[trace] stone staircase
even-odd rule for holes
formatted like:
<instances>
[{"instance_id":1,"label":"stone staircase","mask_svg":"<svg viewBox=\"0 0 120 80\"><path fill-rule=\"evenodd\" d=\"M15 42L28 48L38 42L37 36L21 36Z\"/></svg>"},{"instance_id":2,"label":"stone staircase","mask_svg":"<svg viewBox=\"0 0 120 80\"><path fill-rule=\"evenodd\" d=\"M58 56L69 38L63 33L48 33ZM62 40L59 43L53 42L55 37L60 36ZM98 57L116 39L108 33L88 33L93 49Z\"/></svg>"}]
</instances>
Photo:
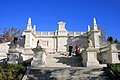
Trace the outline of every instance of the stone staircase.
<instances>
[{"instance_id":1,"label":"stone staircase","mask_svg":"<svg viewBox=\"0 0 120 80\"><path fill-rule=\"evenodd\" d=\"M64 67L66 68L62 67L47 67L43 68L32 68L28 77L29 80L110 80L109 76L103 71L102 72L102 68L92 68L78 67L70 67L68 68Z\"/></svg>"},{"instance_id":2,"label":"stone staircase","mask_svg":"<svg viewBox=\"0 0 120 80\"><path fill-rule=\"evenodd\" d=\"M109 76L103 71L103 67L83 67L82 62L81 64L82 60L80 56L73 56L69 57L64 55L60 55L60 53L56 53L54 54L47 54L46 61L47 59L47 67L33 68L31 68L30 74L28 76L28 80L110 80Z\"/></svg>"},{"instance_id":3,"label":"stone staircase","mask_svg":"<svg viewBox=\"0 0 120 80\"><path fill-rule=\"evenodd\" d=\"M47 62L47 67L83 67L82 62L82 60L80 56L73 56L69 57L64 55L61 55L60 53L57 53L53 54L48 54L46 58Z\"/></svg>"}]
</instances>

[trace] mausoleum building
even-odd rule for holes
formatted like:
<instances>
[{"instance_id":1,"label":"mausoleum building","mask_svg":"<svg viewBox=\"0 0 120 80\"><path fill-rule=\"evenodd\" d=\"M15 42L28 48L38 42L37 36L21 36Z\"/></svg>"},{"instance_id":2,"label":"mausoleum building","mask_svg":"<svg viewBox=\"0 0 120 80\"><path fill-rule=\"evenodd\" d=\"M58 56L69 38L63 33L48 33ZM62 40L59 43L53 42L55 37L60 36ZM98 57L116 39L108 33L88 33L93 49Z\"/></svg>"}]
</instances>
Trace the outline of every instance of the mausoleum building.
<instances>
[{"instance_id":1,"label":"mausoleum building","mask_svg":"<svg viewBox=\"0 0 120 80\"><path fill-rule=\"evenodd\" d=\"M72 53L76 52L75 51L75 46L77 45L80 47L79 54L81 56L82 60L83 61L81 61L83 65L88 67L89 66L99 66L100 64L107 63L120 63L119 57L118 57L120 53L120 45L118 44L112 44L106 41L102 41L100 37L101 37L101 33L100 28L99 28L95 18L93 18L93 25L91 28L88 24L88 30L85 32L76 32L68 31L66 28L66 22L61 22L63 21L58 22L58 29L54 31L44 32L42 32L36 31L36 26L34 25L33 27L32 23L31 18L28 19L28 23L26 29L27 30L24 30L23 34L25 37L17 42L20 47L18 47L18 52L22 53L23 60L27 60L32 58L34 57L33 61L34 60L36 60L35 52L38 53L34 50L38 46L39 46L45 50L45 53L49 54L50 53L55 53L55 55L52 56L55 56L56 54L63 53L68 53L68 49L71 44L73 45L73 48ZM7 54L10 48L9 48L8 44L11 44L9 43L2 43L4 44L0 44L0 56L3 56L1 58L7 57L5 55ZM20 45L23 44L23 46Z\"/></svg>"},{"instance_id":2,"label":"mausoleum building","mask_svg":"<svg viewBox=\"0 0 120 80\"><path fill-rule=\"evenodd\" d=\"M84 32L70 32L66 29L65 25L66 27L66 22L58 22L58 30L49 32L42 32L36 31L36 26L34 26L36 25L32 26L31 18L29 18L28 21L27 28L24 32L25 37L26 36L25 40L25 44L24 46L27 54L27 51L31 49L36 47L38 39L39 41L41 46L46 49L47 52L66 52L68 51L68 47L71 43L74 46L78 45L82 48L86 47L87 45L87 41L88 35L90 35L89 36L93 42L93 44L95 48L99 48L100 47L99 42L100 31L98 30L98 26L97 26L95 18L94 18L92 31L91 31L90 27L88 24L88 31ZM92 32L91 33L88 34L88 32L90 32L90 31Z\"/></svg>"}]
</instances>

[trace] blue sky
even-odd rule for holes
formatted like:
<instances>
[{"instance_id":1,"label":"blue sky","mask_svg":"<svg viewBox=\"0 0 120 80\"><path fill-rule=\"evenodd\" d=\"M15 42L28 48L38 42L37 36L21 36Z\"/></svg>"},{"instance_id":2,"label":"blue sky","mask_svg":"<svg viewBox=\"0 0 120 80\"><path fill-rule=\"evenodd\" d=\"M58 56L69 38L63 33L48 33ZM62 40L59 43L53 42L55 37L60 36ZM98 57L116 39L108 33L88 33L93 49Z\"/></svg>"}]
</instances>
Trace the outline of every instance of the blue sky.
<instances>
[{"instance_id":1,"label":"blue sky","mask_svg":"<svg viewBox=\"0 0 120 80\"><path fill-rule=\"evenodd\" d=\"M66 29L70 31L87 31L87 27L88 23L91 27L93 24L93 20L94 16L97 20L98 25L99 24L101 29L106 28L107 28L107 32L106 37L111 36L115 37L113 38L118 38L120 41L120 29L119 31L120 25L120 0L0 0L0 28L8 28L15 27L19 29L26 29L27 21L27 20L30 16L32 19L32 25L34 25L34 23L37 27L37 31L54 31L58 28L57 23L57 22L61 21L65 21L67 23L66 25Z\"/></svg>"}]
</instances>

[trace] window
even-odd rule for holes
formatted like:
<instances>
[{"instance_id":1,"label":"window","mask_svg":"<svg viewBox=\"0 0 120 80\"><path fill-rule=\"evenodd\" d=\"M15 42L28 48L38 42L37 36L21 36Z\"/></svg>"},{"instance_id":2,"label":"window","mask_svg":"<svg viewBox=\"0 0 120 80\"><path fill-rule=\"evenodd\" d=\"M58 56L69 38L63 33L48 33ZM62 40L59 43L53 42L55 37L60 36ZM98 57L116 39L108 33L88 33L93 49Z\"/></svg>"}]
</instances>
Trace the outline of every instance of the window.
<instances>
[{"instance_id":1,"label":"window","mask_svg":"<svg viewBox=\"0 0 120 80\"><path fill-rule=\"evenodd\" d=\"M43 46L48 46L48 41L43 41Z\"/></svg>"}]
</instances>

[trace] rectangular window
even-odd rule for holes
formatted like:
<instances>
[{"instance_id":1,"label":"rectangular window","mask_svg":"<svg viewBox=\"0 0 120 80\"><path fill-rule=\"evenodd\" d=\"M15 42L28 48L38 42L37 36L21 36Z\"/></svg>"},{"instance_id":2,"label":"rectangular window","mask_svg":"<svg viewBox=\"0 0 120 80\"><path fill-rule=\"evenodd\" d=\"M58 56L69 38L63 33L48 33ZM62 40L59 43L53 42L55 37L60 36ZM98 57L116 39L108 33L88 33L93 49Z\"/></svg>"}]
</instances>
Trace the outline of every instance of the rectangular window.
<instances>
[{"instance_id":1,"label":"rectangular window","mask_svg":"<svg viewBox=\"0 0 120 80\"><path fill-rule=\"evenodd\" d=\"M43 41L43 46L48 46L48 41Z\"/></svg>"}]
</instances>

